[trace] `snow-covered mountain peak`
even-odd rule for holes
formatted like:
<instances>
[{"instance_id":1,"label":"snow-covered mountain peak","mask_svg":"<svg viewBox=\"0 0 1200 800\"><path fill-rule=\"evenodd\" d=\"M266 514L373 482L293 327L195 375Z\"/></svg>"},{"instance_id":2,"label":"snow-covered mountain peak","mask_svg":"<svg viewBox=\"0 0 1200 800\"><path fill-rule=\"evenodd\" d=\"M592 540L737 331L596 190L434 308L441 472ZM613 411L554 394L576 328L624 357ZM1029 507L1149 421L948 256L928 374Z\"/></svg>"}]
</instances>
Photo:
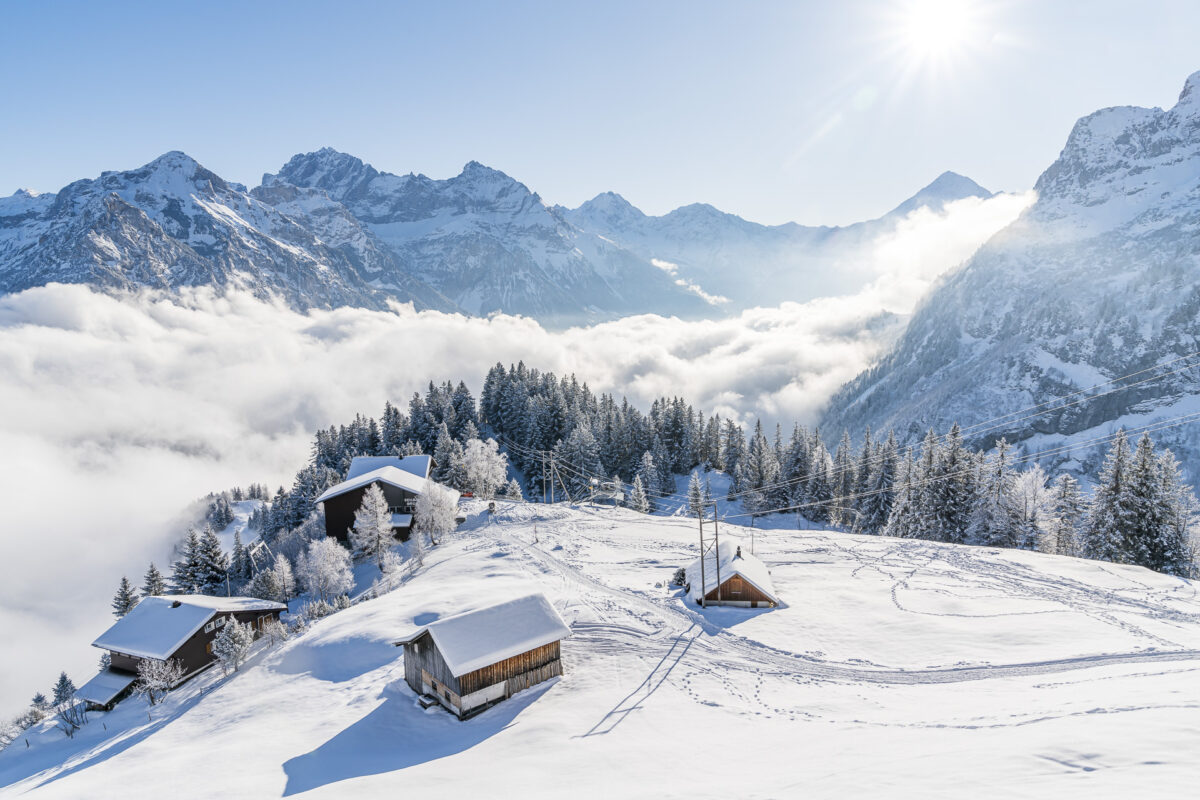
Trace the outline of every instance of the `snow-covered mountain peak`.
<instances>
[{"instance_id":1,"label":"snow-covered mountain peak","mask_svg":"<svg viewBox=\"0 0 1200 800\"><path fill-rule=\"evenodd\" d=\"M1177 102L1176 109L1185 108L1200 110L1200 70L1191 74L1186 80L1183 88Z\"/></svg>"},{"instance_id":2,"label":"snow-covered mountain peak","mask_svg":"<svg viewBox=\"0 0 1200 800\"><path fill-rule=\"evenodd\" d=\"M972 197L984 199L991 197L993 193L963 175L950 171L945 171L915 194L896 207L887 215L892 217L905 216L918 208L925 207L940 210L949 202Z\"/></svg>"},{"instance_id":3,"label":"snow-covered mountain peak","mask_svg":"<svg viewBox=\"0 0 1200 800\"><path fill-rule=\"evenodd\" d=\"M1082 118L1075 124L1058 159L1042 175L1035 186L1040 199L1031 211L1031 219L1040 223L1071 223L1057 226L1056 239L1087 237L1130 224L1138 224L1148 231L1161 228L1195 205L1200 184L1200 72L1188 77L1177 105L1167 112L1157 108L1123 107L1106 108Z\"/></svg>"},{"instance_id":4,"label":"snow-covered mountain peak","mask_svg":"<svg viewBox=\"0 0 1200 800\"><path fill-rule=\"evenodd\" d=\"M325 147L313 152L294 155L280 170L278 174L264 174L263 185L270 185L278 181L300 186L324 189L332 196L339 199L350 195L366 186L381 173L357 157L341 152L329 147Z\"/></svg>"}]
</instances>

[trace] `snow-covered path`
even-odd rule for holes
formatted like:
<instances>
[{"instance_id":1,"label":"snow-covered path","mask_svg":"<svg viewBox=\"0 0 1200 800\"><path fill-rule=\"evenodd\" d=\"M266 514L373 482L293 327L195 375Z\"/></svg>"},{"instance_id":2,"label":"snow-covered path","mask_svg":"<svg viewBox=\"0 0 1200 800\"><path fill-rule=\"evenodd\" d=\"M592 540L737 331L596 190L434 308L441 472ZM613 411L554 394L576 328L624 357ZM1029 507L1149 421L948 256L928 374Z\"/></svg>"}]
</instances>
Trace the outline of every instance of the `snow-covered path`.
<instances>
[{"instance_id":1,"label":"snow-covered path","mask_svg":"<svg viewBox=\"0 0 1200 800\"><path fill-rule=\"evenodd\" d=\"M543 796L854 796L868 792L896 796L1044 796L1085 791L1094 796L1145 796L1194 785L1200 774L1192 748L1200 733L1200 604L1195 585L1138 569L1041 555L808 531L756 531L755 544L786 604L776 609L695 608L665 583L695 555L695 523L619 510L502 504L493 520L476 512L457 536L432 552L424 570L395 591L333 616L228 680L206 674L148 718L138 699L94 720L73 744L47 733L28 753L0 752L0 792L55 797L136 795L382 797L410 791L436 797L522 795ZM416 707L392 640L416 624L532 589L546 591L575 632L563 645L566 674L464 723ZM749 537L749 531L724 526L722 534Z\"/></svg>"}]
</instances>

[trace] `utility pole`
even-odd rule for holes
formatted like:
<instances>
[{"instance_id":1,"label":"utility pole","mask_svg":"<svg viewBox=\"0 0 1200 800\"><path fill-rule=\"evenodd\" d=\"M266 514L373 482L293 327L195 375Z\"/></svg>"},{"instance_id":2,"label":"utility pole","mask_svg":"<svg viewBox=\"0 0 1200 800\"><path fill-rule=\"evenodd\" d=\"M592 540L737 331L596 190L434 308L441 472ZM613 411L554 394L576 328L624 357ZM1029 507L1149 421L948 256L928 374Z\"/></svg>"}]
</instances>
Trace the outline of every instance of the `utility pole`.
<instances>
[{"instance_id":1,"label":"utility pole","mask_svg":"<svg viewBox=\"0 0 1200 800\"><path fill-rule=\"evenodd\" d=\"M545 454L543 451L542 456L542 477L543 499L543 504L546 504L547 500L546 486L547 478L546 461Z\"/></svg>"},{"instance_id":2,"label":"utility pole","mask_svg":"<svg viewBox=\"0 0 1200 800\"><path fill-rule=\"evenodd\" d=\"M707 591L705 561L708 551L713 549L716 562L717 598L716 602L720 605L721 599L720 561L719 542L719 531L717 517L717 503L715 500L706 503L702 503L698 511L698 519L700 539L700 558L702 591L701 602L702 607L707 607ZM705 538L705 510L712 506L713 518L712 516L713 535L711 540Z\"/></svg>"}]
</instances>

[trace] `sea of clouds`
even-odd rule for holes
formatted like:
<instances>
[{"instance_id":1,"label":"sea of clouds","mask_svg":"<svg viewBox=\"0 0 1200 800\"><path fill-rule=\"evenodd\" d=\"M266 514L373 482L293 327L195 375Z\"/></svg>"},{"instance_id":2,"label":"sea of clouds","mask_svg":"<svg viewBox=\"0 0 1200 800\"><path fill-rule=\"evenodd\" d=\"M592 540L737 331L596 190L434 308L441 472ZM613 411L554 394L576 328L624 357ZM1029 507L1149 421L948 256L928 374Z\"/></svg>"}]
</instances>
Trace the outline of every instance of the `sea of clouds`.
<instances>
[{"instance_id":1,"label":"sea of clouds","mask_svg":"<svg viewBox=\"0 0 1200 800\"><path fill-rule=\"evenodd\" d=\"M149 559L165 568L190 506L205 493L254 482L286 485L308 455L313 430L380 411L386 399L403 406L431 380L466 380L477 396L484 374L498 361L577 375L594 389L626 397L644 409L655 397L681 395L705 411L748 420L814 423L832 393L875 360L902 329L906 316L932 283L1028 206L1030 195L1003 195L987 200L963 200L938 213L919 211L876 244L869 280L856 295L753 309L725 319L690 321L646 315L553 332L528 319L503 315L475 318L396 306L385 312L349 308L302 313L243 294L196 290L168 296L151 292L114 298L83 286L51 285L0 298L0 498L6 511L0 534L0 629L23 656L0 665L0 715L15 714L36 690L46 691L63 668L80 684L91 676L99 653L87 646L112 620L107 604L122 574L139 583Z\"/></svg>"}]
</instances>

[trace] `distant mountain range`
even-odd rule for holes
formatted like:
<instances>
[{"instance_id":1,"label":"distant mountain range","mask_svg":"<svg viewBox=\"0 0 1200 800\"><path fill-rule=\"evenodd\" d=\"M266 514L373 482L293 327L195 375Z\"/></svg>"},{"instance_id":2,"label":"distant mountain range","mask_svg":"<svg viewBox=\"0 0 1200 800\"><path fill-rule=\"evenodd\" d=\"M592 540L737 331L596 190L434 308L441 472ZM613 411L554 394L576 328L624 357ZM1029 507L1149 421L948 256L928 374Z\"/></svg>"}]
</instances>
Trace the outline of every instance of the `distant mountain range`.
<instances>
[{"instance_id":1,"label":"distant mountain range","mask_svg":"<svg viewBox=\"0 0 1200 800\"><path fill-rule=\"evenodd\" d=\"M921 304L892 352L835 396L822 423L827 431L896 428L913 442L927 426L943 433L955 420L968 427L1010 413L1009 419L967 431L976 444L986 445L1003 436L1034 454L1069 441L1080 446L1049 461L1095 475L1101 450L1081 444L1123 426L1135 427L1200 409L1200 357L1182 358L1200 351L1200 71L1187 80L1177 104L1169 110L1126 107L1104 109L1077 121L1059 158L1039 177L1037 201L1015 222L991 239L960 269L945 278ZM1200 426L1193 424L1164 429L1154 437L1172 446L1190 470L1193 481L1200 477ZM1054 401L1059 397L1136 372L1140 374L1117 385L1137 384L1088 402ZM1062 410L1036 416L1018 411L1045 403Z\"/></svg>"},{"instance_id":2,"label":"distant mountain range","mask_svg":"<svg viewBox=\"0 0 1200 800\"><path fill-rule=\"evenodd\" d=\"M414 303L415 307L482 315L497 311L531 316L552 325L579 323L645 312L696 318L722 315L748 306L800 300L856 288L865 280L856 270L855 250L920 206L938 208L950 200L989 194L970 180L947 172L883 218L842 228L758 225L705 205L690 205L661 217L648 217L616 194L605 193L574 210L545 204L537 194L504 173L471 161L458 176L445 180L381 172L357 158L329 149L296 156L254 190L223 179L182 152L170 152L138 169L77 181L50 195L21 191L0 200L0 292L12 292L53 282L82 283L117 291L140 287L235 286L282 299L295 308L344 306L384 308L389 300Z\"/></svg>"}]
</instances>

